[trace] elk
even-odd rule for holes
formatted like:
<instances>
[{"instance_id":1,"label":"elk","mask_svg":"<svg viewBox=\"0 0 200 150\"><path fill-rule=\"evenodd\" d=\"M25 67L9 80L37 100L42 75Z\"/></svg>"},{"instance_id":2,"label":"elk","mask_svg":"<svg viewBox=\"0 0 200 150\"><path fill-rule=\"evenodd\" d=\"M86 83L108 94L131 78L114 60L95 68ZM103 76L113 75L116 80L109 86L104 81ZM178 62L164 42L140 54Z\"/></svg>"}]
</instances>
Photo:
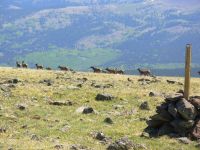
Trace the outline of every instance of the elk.
<instances>
[{"instance_id":1,"label":"elk","mask_svg":"<svg viewBox=\"0 0 200 150\"><path fill-rule=\"evenodd\" d=\"M38 69L42 69L45 68L41 65L35 64L36 68Z\"/></svg>"},{"instance_id":2,"label":"elk","mask_svg":"<svg viewBox=\"0 0 200 150\"><path fill-rule=\"evenodd\" d=\"M28 64L26 64L23 60L22 62L22 68L28 68Z\"/></svg>"},{"instance_id":3,"label":"elk","mask_svg":"<svg viewBox=\"0 0 200 150\"><path fill-rule=\"evenodd\" d=\"M105 70L109 71L107 72L109 73L116 74L118 72L116 70L107 68Z\"/></svg>"},{"instance_id":4,"label":"elk","mask_svg":"<svg viewBox=\"0 0 200 150\"><path fill-rule=\"evenodd\" d=\"M17 60L16 62L16 66L17 68L21 68L22 67L22 63L21 65Z\"/></svg>"},{"instance_id":5,"label":"elk","mask_svg":"<svg viewBox=\"0 0 200 150\"><path fill-rule=\"evenodd\" d=\"M46 67L46 70L52 70L52 68L48 67Z\"/></svg>"},{"instance_id":6,"label":"elk","mask_svg":"<svg viewBox=\"0 0 200 150\"><path fill-rule=\"evenodd\" d=\"M69 69L67 67L63 66L58 66L58 69L59 67L61 71L69 71Z\"/></svg>"},{"instance_id":7,"label":"elk","mask_svg":"<svg viewBox=\"0 0 200 150\"><path fill-rule=\"evenodd\" d=\"M116 73L119 74L124 74L124 71L122 70L116 70Z\"/></svg>"},{"instance_id":8,"label":"elk","mask_svg":"<svg viewBox=\"0 0 200 150\"><path fill-rule=\"evenodd\" d=\"M89 68L92 68L94 73L101 73L103 71L100 69L92 66Z\"/></svg>"},{"instance_id":9,"label":"elk","mask_svg":"<svg viewBox=\"0 0 200 150\"><path fill-rule=\"evenodd\" d=\"M142 69L138 68L137 70L139 71L140 75L148 76L152 75L151 74L150 70L146 69Z\"/></svg>"}]
</instances>

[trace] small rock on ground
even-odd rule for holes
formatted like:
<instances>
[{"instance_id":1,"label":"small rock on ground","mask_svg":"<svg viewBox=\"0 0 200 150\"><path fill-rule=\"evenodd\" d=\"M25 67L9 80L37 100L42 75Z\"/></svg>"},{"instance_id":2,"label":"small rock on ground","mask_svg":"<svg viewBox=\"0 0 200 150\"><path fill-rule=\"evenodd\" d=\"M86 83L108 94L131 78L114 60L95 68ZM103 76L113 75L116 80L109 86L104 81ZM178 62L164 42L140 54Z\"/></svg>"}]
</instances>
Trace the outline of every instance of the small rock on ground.
<instances>
[{"instance_id":1,"label":"small rock on ground","mask_svg":"<svg viewBox=\"0 0 200 150\"><path fill-rule=\"evenodd\" d=\"M190 141L187 137L181 137L176 139L178 140L178 141L185 144L190 144L191 143L191 139Z\"/></svg>"},{"instance_id":2,"label":"small rock on ground","mask_svg":"<svg viewBox=\"0 0 200 150\"><path fill-rule=\"evenodd\" d=\"M97 94L96 98L94 98L98 101L107 101L115 99L113 98L115 97L110 94Z\"/></svg>"},{"instance_id":3,"label":"small rock on ground","mask_svg":"<svg viewBox=\"0 0 200 150\"><path fill-rule=\"evenodd\" d=\"M144 102L140 105L140 109L145 110L150 110L150 107L148 102L146 101Z\"/></svg>"}]
</instances>

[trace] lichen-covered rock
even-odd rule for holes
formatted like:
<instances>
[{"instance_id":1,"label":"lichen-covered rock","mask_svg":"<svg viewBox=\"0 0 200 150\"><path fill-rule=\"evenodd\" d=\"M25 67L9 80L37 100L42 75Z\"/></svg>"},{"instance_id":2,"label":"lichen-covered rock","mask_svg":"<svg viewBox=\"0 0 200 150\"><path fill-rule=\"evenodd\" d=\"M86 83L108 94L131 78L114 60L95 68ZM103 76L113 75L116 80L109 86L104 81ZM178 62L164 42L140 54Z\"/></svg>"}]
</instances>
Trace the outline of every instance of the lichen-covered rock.
<instances>
[{"instance_id":1,"label":"lichen-covered rock","mask_svg":"<svg viewBox=\"0 0 200 150\"><path fill-rule=\"evenodd\" d=\"M195 124L191 132L192 139L193 138L197 140L200 139L200 119L198 119Z\"/></svg>"},{"instance_id":2,"label":"lichen-covered rock","mask_svg":"<svg viewBox=\"0 0 200 150\"><path fill-rule=\"evenodd\" d=\"M115 99L113 98L115 97L110 94L97 94L96 98L94 98L98 101L109 101Z\"/></svg>"},{"instance_id":3,"label":"lichen-covered rock","mask_svg":"<svg viewBox=\"0 0 200 150\"><path fill-rule=\"evenodd\" d=\"M197 115L197 112L195 107L185 99L183 98L177 102L176 106L178 111L183 118L187 120L194 120Z\"/></svg>"}]
</instances>

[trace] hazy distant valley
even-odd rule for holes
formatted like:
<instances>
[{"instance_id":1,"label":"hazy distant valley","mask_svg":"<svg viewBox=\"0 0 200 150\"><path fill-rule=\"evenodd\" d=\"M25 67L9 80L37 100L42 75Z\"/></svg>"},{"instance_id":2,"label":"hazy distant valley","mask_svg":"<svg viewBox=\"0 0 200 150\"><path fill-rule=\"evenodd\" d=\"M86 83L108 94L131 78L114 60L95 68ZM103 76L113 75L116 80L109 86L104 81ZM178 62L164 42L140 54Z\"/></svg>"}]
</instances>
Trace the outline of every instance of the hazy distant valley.
<instances>
[{"instance_id":1,"label":"hazy distant valley","mask_svg":"<svg viewBox=\"0 0 200 150\"><path fill-rule=\"evenodd\" d=\"M76 69L85 70L91 65L100 66L116 66L125 69L131 69L140 66L144 67L163 68L183 68L185 44L189 43L193 43L193 67L200 67L200 45L199 41L200 37L200 6L198 2L190 1L197 5L186 6L185 4L174 5L170 0L165 2L145 0L103 0L99 1L77 0L59 0L55 1L51 0L4 0L0 2L0 65L13 66L16 60L24 60L32 66L36 63L39 63L53 67L57 67L60 64L67 65Z\"/></svg>"}]
</instances>

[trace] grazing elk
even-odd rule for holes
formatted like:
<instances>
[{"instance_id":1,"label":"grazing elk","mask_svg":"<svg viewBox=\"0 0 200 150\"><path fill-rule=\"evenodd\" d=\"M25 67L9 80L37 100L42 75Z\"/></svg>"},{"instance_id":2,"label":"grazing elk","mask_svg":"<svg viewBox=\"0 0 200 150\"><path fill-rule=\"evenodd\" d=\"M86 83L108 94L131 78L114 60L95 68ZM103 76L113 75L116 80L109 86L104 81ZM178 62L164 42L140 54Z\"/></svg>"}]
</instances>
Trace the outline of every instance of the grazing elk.
<instances>
[{"instance_id":1,"label":"grazing elk","mask_svg":"<svg viewBox=\"0 0 200 150\"><path fill-rule=\"evenodd\" d=\"M139 71L140 75L149 76L151 76L151 74L150 70L146 69L142 69L138 68L137 70Z\"/></svg>"},{"instance_id":2,"label":"grazing elk","mask_svg":"<svg viewBox=\"0 0 200 150\"><path fill-rule=\"evenodd\" d=\"M16 66L17 68L21 68L22 67L22 63L21 65L17 60L16 62Z\"/></svg>"},{"instance_id":3,"label":"grazing elk","mask_svg":"<svg viewBox=\"0 0 200 150\"><path fill-rule=\"evenodd\" d=\"M92 66L89 68L92 68L94 73L101 73L103 71L100 69Z\"/></svg>"},{"instance_id":4,"label":"grazing elk","mask_svg":"<svg viewBox=\"0 0 200 150\"><path fill-rule=\"evenodd\" d=\"M64 66L58 66L58 68L62 71L69 71L70 69Z\"/></svg>"},{"instance_id":5,"label":"grazing elk","mask_svg":"<svg viewBox=\"0 0 200 150\"><path fill-rule=\"evenodd\" d=\"M21 64L22 68L28 68L28 64L26 64L23 60L22 62L22 66Z\"/></svg>"},{"instance_id":6,"label":"grazing elk","mask_svg":"<svg viewBox=\"0 0 200 150\"><path fill-rule=\"evenodd\" d=\"M52 70L52 68L48 67L46 67L46 70Z\"/></svg>"},{"instance_id":7,"label":"grazing elk","mask_svg":"<svg viewBox=\"0 0 200 150\"><path fill-rule=\"evenodd\" d=\"M108 72L108 73L115 74L117 73L116 70L107 68L105 70L109 71Z\"/></svg>"},{"instance_id":8,"label":"grazing elk","mask_svg":"<svg viewBox=\"0 0 200 150\"><path fill-rule=\"evenodd\" d=\"M45 68L41 65L35 64L37 70L38 69L42 69Z\"/></svg>"},{"instance_id":9,"label":"grazing elk","mask_svg":"<svg viewBox=\"0 0 200 150\"><path fill-rule=\"evenodd\" d=\"M116 73L119 74L124 74L124 71L122 70L116 70Z\"/></svg>"}]
</instances>

